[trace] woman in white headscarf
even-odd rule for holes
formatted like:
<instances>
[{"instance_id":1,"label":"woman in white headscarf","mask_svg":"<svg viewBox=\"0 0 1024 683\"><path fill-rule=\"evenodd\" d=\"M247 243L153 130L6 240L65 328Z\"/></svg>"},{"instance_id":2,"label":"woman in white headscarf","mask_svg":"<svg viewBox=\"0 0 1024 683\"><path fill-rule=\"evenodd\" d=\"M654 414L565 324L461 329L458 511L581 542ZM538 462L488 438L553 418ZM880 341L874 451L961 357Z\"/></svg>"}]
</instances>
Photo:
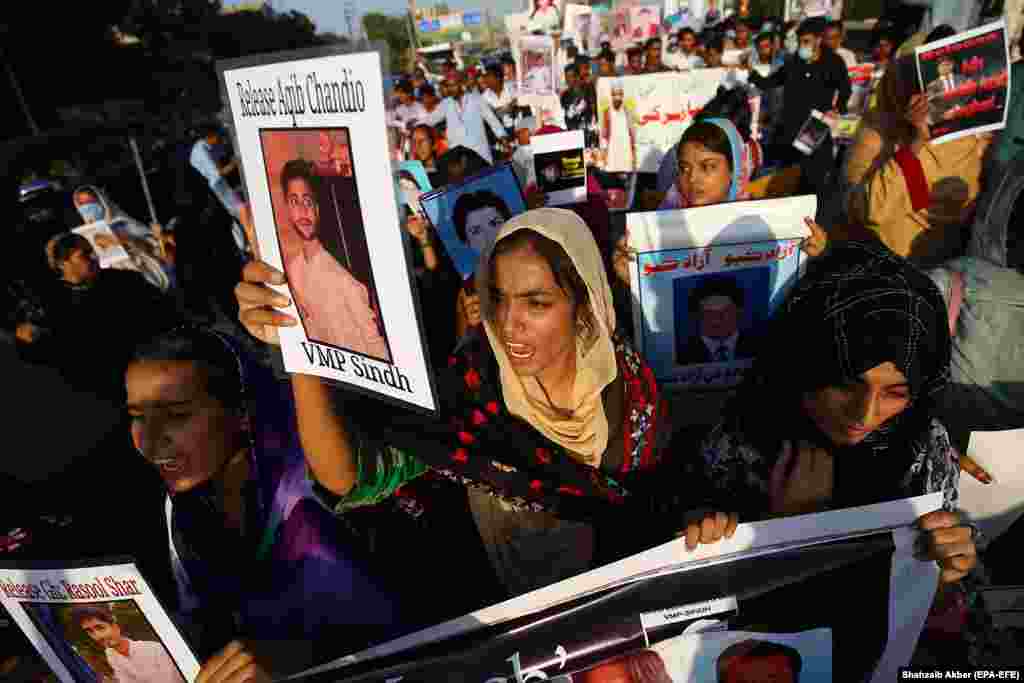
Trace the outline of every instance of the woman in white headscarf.
<instances>
[{"instance_id":1,"label":"woman in white headscarf","mask_svg":"<svg viewBox=\"0 0 1024 683\"><path fill-rule=\"evenodd\" d=\"M374 424L387 424L386 433L373 438L340 416L325 385L316 378L293 375L300 431L308 462L323 500L338 513L385 499L400 488L402 498L416 499L417 478L428 471L467 485L474 519L497 574L512 595L572 576L598 563L670 538L678 529L682 510L676 502L689 500L667 459L670 426L653 372L617 330L611 292L600 251L586 224L571 210L543 208L524 213L507 222L483 251L477 273L485 333L462 344L438 378L439 420L399 410L382 417L375 405ZM264 263L256 262L246 268L245 281L237 290L244 325L262 340L276 341L276 327L293 323L272 308L283 304L263 283L281 283L284 279ZM736 518L711 513L687 527L688 546L715 541L732 534ZM612 540L594 533L610 531Z\"/></svg>"}]
</instances>

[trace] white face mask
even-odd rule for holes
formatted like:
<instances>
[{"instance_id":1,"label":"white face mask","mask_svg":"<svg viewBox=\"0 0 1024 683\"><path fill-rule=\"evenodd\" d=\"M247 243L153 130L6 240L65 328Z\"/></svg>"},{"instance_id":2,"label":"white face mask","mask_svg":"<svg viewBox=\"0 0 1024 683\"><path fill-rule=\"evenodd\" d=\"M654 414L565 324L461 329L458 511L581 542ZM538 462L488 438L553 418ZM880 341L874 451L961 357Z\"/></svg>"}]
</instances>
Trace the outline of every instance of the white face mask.
<instances>
[{"instance_id":1,"label":"white face mask","mask_svg":"<svg viewBox=\"0 0 1024 683\"><path fill-rule=\"evenodd\" d=\"M799 57L804 61L809 61L813 58L814 52L812 48L805 46L800 46L798 53Z\"/></svg>"}]
</instances>

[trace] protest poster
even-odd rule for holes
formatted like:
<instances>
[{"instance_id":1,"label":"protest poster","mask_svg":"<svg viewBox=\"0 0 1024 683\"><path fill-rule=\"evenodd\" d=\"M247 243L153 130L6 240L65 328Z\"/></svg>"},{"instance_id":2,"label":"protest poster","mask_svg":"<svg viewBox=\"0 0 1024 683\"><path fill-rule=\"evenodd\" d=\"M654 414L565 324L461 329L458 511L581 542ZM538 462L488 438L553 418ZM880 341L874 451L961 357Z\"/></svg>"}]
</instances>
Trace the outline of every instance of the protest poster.
<instances>
[{"instance_id":1,"label":"protest poster","mask_svg":"<svg viewBox=\"0 0 1024 683\"><path fill-rule=\"evenodd\" d=\"M98 264L101 269L112 268L122 268L127 267L134 268L131 258L109 226L103 221L99 221L73 229L72 232L83 237L90 243L98 260Z\"/></svg>"},{"instance_id":2,"label":"protest poster","mask_svg":"<svg viewBox=\"0 0 1024 683\"><path fill-rule=\"evenodd\" d=\"M923 45L914 49L921 89L927 96L929 103L929 122L933 143L939 143L970 135L1005 128L1008 109L1008 96L1010 85L1009 55L1005 21L1001 20L948 38Z\"/></svg>"},{"instance_id":3,"label":"protest poster","mask_svg":"<svg viewBox=\"0 0 1024 683\"><path fill-rule=\"evenodd\" d=\"M528 4L531 8L528 30L532 32L540 32L547 33L560 31L562 27L562 18L563 14L562 7L564 0L533 0Z\"/></svg>"},{"instance_id":4,"label":"protest poster","mask_svg":"<svg viewBox=\"0 0 1024 683\"><path fill-rule=\"evenodd\" d=\"M419 201L420 197L433 189L424 165L419 161L404 161L399 164L394 174L401 205L404 210L403 220L411 215L422 213Z\"/></svg>"},{"instance_id":5,"label":"protest poster","mask_svg":"<svg viewBox=\"0 0 1024 683\"><path fill-rule=\"evenodd\" d=\"M729 69L719 68L612 78L600 78L597 85L598 115L600 138L600 163L606 172L633 172L656 173L663 157L677 142L699 112L717 93L719 86L729 73Z\"/></svg>"},{"instance_id":6,"label":"protest poster","mask_svg":"<svg viewBox=\"0 0 1024 683\"><path fill-rule=\"evenodd\" d=\"M938 565L914 559L915 520L941 506L942 493L869 506L740 525L732 538L687 552L680 539L431 628L344 657L293 678L302 683L460 680L484 683L540 681L575 683L640 680L667 683L754 680L797 680L784 676L800 666L799 681L857 680L879 683L895 680L898 668L908 663L935 594ZM729 678L714 675L721 669L748 675Z\"/></svg>"},{"instance_id":7,"label":"protest poster","mask_svg":"<svg viewBox=\"0 0 1024 683\"><path fill-rule=\"evenodd\" d=\"M488 169L459 185L442 188L422 196L419 201L424 213L439 236L457 271L465 279L470 278L476 269L483 247L493 239L504 222L526 210L526 203L512 164L505 163Z\"/></svg>"},{"instance_id":8,"label":"protest poster","mask_svg":"<svg viewBox=\"0 0 1024 683\"><path fill-rule=\"evenodd\" d=\"M661 21L661 8L657 6L645 5L637 7L630 7L629 12L629 26L632 41L645 41L660 35Z\"/></svg>"},{"instance_id":9,"label":"protest poster","mask_svg":"<svg viewBox=\"0 0 1024 683\"><path fill-rule=\"evenodd\" d=\"M389 154L380 52L352 53L333 47L217 62L224 97L231 115L234 146L239 154L261 259L286 274L289 283L276 288L292 302L285 311L301 323L281 330L281 348L285 370L328 378L356 391L429 412L436 412L436 399L412 277L412 270L400 223Z\"/></svg>"},{"instance_id":10,"label":"protest poster","mask_svg":"<svg viewBox=\"0 0 1024 683\"><path fill-rule=\"evenodd\" d=\"M556 86L558 79L554 40L549 36L538 36L530 35L519 37L517 41L518 53L518 60L517 73L519 77L518 87L521 95L543 96L556 95Z\"/></svg>"},{"instance_id":11,"label":"protest poster","mask_svg":"<svg viewBox=\"0 0 1024 683\"><path fill-rule=\"evenodd\" d=\"M200 669L198 660L134 564L128 560L101 563L49 564L0 563L0 602L62 683L93 683L106 680L143 680L154 683L181 683L194 680Z\"/></svg>"},{"instance_id":12,"label":"protest poster","mask_svg":"<svg viewBox=\"0 0 1024 683\"><path fill-rule=\"evenodd\" d=\"M514 38L522 34L527 33L528 29L530 14L529 12L521 12L519 13L511 13L504 16L506 31L510 38Z\"/></svg>"},{"instance_id":13,"label":"protest poster","mask_svg":"<svg viewBox=\"0 0 1024 683\"><path fill-rule=\"evenodd\" d=\"M848 74L851 85L851 95L847 105L847 111L851 114L861 115L868 110L876 82L875 71L877 66L873 63L861 63L848 68Z\"/></svg>"},{"instance_id":14,"label":"protest poster","mask_svg":"<svg viewBox=\"0 0 1024 683\"><path fill-rule=\"evenodd\" d=\"M627 216L628 243L631 251L630 272L636 343L660 383L692 389L721 389L738 385L758 354L758 345L768 322L797 279L801 257L800 244L810 233L802 219L815 216L817 205L814 195L791 198L731 203L673 211L634 213Z\"/></svg>"},{"instance_id":15,"label":"protest poster","mask_svg":"<svg viewBox=\"0 0 1024 683\"><path fill-rule=\"evenodd\" d=\"M556 206L581 201L586 197L586 164L584 156L584 131L569 131L562 133L549 134L534 138L531 143L535 175L540 191L547 195L547 204Z\"/></svg>"},{"instance_id":16,"label":"protest poster","mask_svg":"<svg viewBox=\"0 0 1024 683\"><path fill-rule=\"evenodd\" d=\"M591 23L593 19L590 6L570 3L565 6L565 15L562 39L571 39L580 50L588 50L591 46L596 44L591 41L592 35Z\"/></svg>"},{"instance_id":17,"label":"protest poster","mask_svg":"<svg viewBox=\"0 0 1024 683\"><path fill-rule=\"evenodd\" d=\"M806 155L811 155L821 146L829 135L831 130L830 126L824 114L816 110L812 110L810 115L801 128L793 142L794 147Z\"/></svg>"},{"instance_id":18,"label":"protest poster","mask_svg":"<svg viewBox=\"0 0 1024 683\"><path fill-rule=\"evenodd\" d=\"M634 44L630 27L630 7L625 5L625 3L618 3L614 9L609 12L609 24L611 44L613 49L617 52L624 50Z\"/></svg>"}]
</instances>

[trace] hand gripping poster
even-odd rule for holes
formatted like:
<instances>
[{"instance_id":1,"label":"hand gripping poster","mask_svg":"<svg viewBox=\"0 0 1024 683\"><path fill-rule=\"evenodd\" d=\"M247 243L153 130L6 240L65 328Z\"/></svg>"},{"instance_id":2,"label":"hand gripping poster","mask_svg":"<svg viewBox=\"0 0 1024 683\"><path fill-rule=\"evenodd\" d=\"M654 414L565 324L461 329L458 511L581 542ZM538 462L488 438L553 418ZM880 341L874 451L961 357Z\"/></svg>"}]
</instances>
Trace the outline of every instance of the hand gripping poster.
<instances>
[{"instance_id":1,"label":"hand gripping poster","mask_svg":"<svg viewBox=\"0 0 1024 683\"><path fill-rule=\"evenodd\" d=\"M936 592L938 565L913 558L916 519L941 506L942 493L868 506L739 525L731 538L686 552L683 539L667 543L473 613L339 659L293 678L302 683L416 683L443 681L474 683L527 683L534 680L564 683L740 683L751 681L826 683L833 681L897 681L898 668L907 666Z\"/></svg>"},{"instance_id":2,"label":"hand gripping poster","mask_svg":"<svg viewBox=\"0 0 1024 683\"><path fill-rule=\"evenodd\" d=\"M436 412L436 402L407 252L403 243L389 154L380 52L340 53L334 48L240 59L217 63L225 98L231 111L235 144L241 159L261 259L286 275L287 284L276 289L292 303L285 311L301 324L281 330L281 349L288 372L317 375L380 398L429 412Z\"/></svg>"},{"instance_id":3,"label":"hand gripping poster","mask_svg":"<svg viewBox=\"0 0 1024 683\"><path fill-rule=\"evenodd\" d=\"M953 140L967 135L1002 129L1006 124L1010 86L1009 52L1005 21L999 21L937 41L923 45L915 49L920 86L929 103L929 122L933 143Z\"/></svg>"},{"instance_id":4,"label":"hand gripping poster","mask_svg":"<svg viewBox=\"0 0 1024 683\"><path fill-rule=\"evenodd\" d=\"M627 225L636 343L659 381L691 389L718 389L736 386L753 363L768 321L797 280L802 256L801 242L810 235L803 218L815 216L817 201L812 195L781 199L731 203L690 209L629 214Z\"/></svg>"},{"instance_id":5,"label":"hand gripping poster","mask_svg":"<svg viewBox=\"0 0 1024 683\"><path fill-rule=\"evenodd\" d=\"M107 681L143 681L147 683L183 683L194 680L200 669L199 662L133 563L122 562L109 564L33 566L29 568L12 564L0 565L0 602L62 683L103 683Z\"/></svg>"}]
</instances>

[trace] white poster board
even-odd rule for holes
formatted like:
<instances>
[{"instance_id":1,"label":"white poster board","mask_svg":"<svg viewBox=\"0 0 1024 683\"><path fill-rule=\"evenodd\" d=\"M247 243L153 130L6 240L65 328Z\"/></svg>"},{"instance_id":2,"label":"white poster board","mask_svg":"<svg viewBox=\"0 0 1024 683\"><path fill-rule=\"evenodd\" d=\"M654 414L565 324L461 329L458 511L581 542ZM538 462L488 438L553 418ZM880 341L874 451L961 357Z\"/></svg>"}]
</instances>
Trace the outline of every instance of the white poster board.
<instances>
[{"instance_id":1,"label":"white poster board","mask_svg":"<svg viewBox=\"0 0 1024 683\"><path fill-rule=\"evenodd\" d=\"M612 85L617 83L622 85L624 102L632 132L640 172L656 173L663 157L678 141L700 111L716 94L719 86L729 73L728 68L694 70L677 73L665 73L617 78L600 78L597 85L598 115L598 126L601 133L601 157L606 158L614 127L609 124L608 112L612 105Z\"/></svg>"},{"instance_id":2,"label":"white poster board","mask_svg":"<svg viewBox=\"0 0 1024 683\"><path fill-rule=\"evenodd\" d=\"M285 274L290 284L276 288L293 303L285 312L301 323L281 330L281 348L286 370L330 379L371 395L429 412L436 412L436 400L398 212L388 151L381 57L376 51L341 55L336 49L233 60L217 64L232 118L236 149L241 160L262 259Z\"/></svg>"},{"instance_id":3,"label":"white poster board","mask_svg":"<svg viewBox=\"0 0 1024 683\"><path fill-rule=\"evenodd\" d=\"M547 205L554 206L575 203L583 200L586 196L586 163L584 153L584 131L569 131L534 137L531 143L535 173L539 189L547 195Z\"/></svg>"},{"instance_id":4,"label":"white poster board","mask_svg":"<svg viewBox=\"0 0 1024 683\"><path fill-rule=\"evenodd\" d=\"M997 431L972 432L966 454L992 476L992 484L983 484L967 473L962 473L960 479L960 508L972 522L978 524L989 543L1003 533L1024 513L1024 469L1020 465L1021 455L1024 451L1024 429Z\"/></svg>"},{"instance_id":5,"label":"white poster board","mask_svg":"<svg viewBox=\"0 0 1024 683\"><path fill-rule=\"evenodd\" d=\"M797 280L802 254L799 244L810 234L803 217L815 217L817 200L810 195L783 199L735 202L681 210L634 213L627 215L628 242L632 256L629 263L636 344L659 382L697 390L727 388L739 384L755 360L768 322Z\"/></svg>"},{"instance_id":6,"label":"white poster board","mask_svg":"<svg viewBox=\"0 0 1024 683\"><path fill-rule=\"evenodd\" d=\"M199 662L134 564L119 563L86 567L78 566L49 569L0 568L0 602L62 683L76 683L82 680L106 680L106 668L112 669L116 678L118 671L130 667L164 683L193 681L199 673ZM131 640L129 648L124 639Z\"/></svg>"}]
</instances>

